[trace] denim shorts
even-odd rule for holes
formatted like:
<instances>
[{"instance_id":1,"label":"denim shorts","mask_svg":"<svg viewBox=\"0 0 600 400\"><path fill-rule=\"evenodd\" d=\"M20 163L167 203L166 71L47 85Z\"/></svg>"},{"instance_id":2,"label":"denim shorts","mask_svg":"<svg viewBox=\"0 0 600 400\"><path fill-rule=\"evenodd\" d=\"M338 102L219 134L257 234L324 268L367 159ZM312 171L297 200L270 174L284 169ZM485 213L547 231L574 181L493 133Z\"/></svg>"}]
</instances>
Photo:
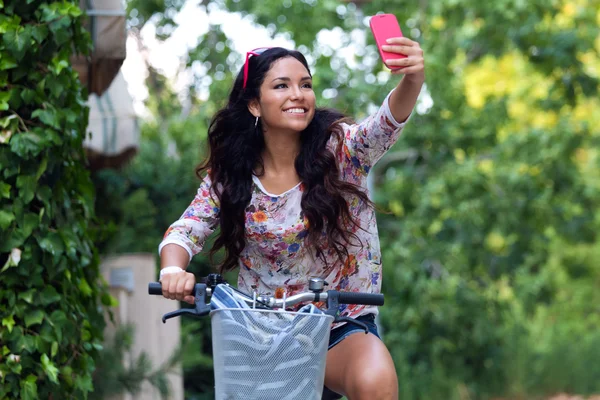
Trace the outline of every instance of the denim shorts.
<instances>
[{"instance_id":1,"label":"denim shorts","mask_svg":"<svg viewBox=\"0 0 600 400\"><path fill-rule=\"evenodd\" d=\"M331 330L330 335L328 349L332 348L339 343L344 339L350 335L357 332L364 332L364 330L356 325L347 323L342 326L335 328ZM360 321L367 325L368 331L376 336L380 339L375 322L375 314L367 314L365 315L359 316L356 320Z\"/></svg>"}]
</instances>

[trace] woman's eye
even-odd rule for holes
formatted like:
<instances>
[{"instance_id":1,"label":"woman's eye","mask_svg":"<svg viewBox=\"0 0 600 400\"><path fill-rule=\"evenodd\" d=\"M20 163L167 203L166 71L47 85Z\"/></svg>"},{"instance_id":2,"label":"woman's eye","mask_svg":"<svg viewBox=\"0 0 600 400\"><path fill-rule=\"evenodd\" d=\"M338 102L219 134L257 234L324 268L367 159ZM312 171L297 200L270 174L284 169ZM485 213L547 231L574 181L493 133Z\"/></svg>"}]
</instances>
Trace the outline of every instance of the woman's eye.
<instances>
[{"instance_id":1,"label":"woman's eye","mask_svg":"<svg viewBox=\"0 0 600 400\"><path fill-rule=\"evenodd\" d=\"M307 83L302 86L306 88L312 89L312 84L308 83Z\"/></svg>"},{"instance_id":2,"label":"woman's eye","mask_svg":"<svg viewBox=\"0 0 600 400\"><path fill-rule=\"evenodd\" d=\"M278 89L287 87L287 85L282 83L283 84L279 84L275 86L275 89Z\"/></svg>"}]
</instances>

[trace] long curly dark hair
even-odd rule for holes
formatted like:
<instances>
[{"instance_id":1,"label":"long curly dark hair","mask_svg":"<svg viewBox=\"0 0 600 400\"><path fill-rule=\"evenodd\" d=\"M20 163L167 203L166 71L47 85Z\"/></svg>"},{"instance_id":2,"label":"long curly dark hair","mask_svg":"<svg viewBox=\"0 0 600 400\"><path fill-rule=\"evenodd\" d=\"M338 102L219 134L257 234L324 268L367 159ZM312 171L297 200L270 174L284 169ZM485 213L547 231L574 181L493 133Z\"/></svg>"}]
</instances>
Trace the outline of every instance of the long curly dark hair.
<instances>
[{"instance_id":1,"label":"long curly dark hair","mask_svg":"<svg viewBox=\"0 0 600 400\"><path fill-rule=\"evenodd\" d=\"M215 114L208 128L209 158L195 170L200 179L207 170L212 183L212 187L220 203L219 223L220 231L210 252L211 259L219 249L225 248L225 257L220 269L224 272L235 269L238 265L238 258L246 245L245 230L245 210L251 201L252 187L252 174L262 171L263 162L261 158L265 145L261 126L255 127L255 118L247 108L251 100L260 98L260 86L273 63L284 57L293 57L302 63L310 74L308 63L300 52L275 47L249 59L249 70L247 86L243 88L243 67L240 71L235 81L226 106ZM295 161L295 167L304 187L301 203L301 207L308 222L307 245L315 247L317 256L324 260L327 249L333 249L341 261L349 255L347 247L350 243L355 244L358 238L349 228L359 226L350 213L348 200L357 197L369 206L374 206L366 194L356 185L343 181L334 155L326 146L332 134L337 136L340 149L343 142L343 133L340 122L351 122L341 113L331 109L317 108L313 119L301 135L301 150Z\"/></svg>"}]
</instances>

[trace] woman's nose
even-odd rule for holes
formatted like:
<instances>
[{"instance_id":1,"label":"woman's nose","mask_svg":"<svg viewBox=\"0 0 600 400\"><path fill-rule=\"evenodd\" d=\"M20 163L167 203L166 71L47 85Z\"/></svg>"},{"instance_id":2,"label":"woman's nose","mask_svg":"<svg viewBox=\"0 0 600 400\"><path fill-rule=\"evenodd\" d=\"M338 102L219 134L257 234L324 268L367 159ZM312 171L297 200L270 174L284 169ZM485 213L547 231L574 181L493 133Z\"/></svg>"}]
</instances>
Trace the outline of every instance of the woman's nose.
<instances>
[{"instance_id":1,"label":"woman's nose","mask_svg":"<svg viewBox=\"0 0 600 400\"><path fill-rule=\"evenodd\" d=\"M297 99L302 97L303 95L301 88L297 86L296 86L292 88L292 98Z\"/></svg>"}]
</instances>

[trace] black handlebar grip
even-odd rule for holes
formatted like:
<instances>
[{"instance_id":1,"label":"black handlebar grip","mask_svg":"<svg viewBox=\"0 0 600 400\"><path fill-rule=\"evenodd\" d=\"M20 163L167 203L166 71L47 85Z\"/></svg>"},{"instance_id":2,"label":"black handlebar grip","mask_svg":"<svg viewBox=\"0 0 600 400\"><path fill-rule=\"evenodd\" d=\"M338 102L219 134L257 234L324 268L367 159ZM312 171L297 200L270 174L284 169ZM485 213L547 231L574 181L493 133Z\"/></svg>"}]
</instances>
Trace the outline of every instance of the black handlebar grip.
<instances>
[{"instance_id":1,"label":"black handlebar grip","mask_svg":"<svg viewBox=\"0 0 600 400\"><path fill-rule=\"evenodd\" d=\"M162 295L162 287L160 282L152 282L148 284L148 293L151 295ZM195 296L196 290L196 286L193 287L191 294L193 296Z\"/></svg>"},{"instance_id":2,"label":"black handlebar grip","mask_svg":"<svg viewBox=\"0 0 600 400\"><path fill-rule=\"evenodd\" d=\"M384 306L384 294L371 293L349 292L339 292L339 304L358 304L363 305Z\"/></svg>"},{"instance_id":3,"label":"black handlebar grip","mask_svg":"<svg viewBox=\"0 0 600 400\"><path fill-rule=\"evenodd\" d=\"M151 295L162 295L162 287L160 282L150 282L148 286L148 293Z\"/></svg>"}]
</instances>

